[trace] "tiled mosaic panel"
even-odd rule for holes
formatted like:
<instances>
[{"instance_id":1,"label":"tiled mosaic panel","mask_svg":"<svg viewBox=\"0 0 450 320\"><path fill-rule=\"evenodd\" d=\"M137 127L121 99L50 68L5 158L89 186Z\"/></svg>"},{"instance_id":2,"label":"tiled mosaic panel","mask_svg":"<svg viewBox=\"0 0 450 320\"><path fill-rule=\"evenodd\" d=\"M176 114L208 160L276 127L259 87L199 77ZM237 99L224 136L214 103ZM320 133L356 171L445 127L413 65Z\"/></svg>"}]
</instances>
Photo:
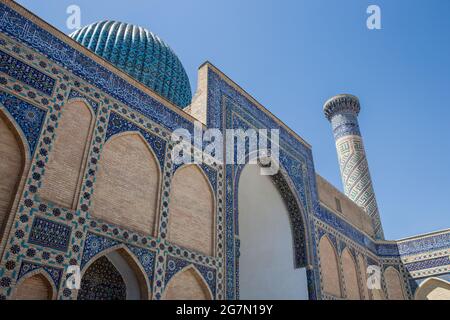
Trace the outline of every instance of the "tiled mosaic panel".
<instances>
[{"instance_id":1,"label":"tiled mosaic panel","mask_svg":"<svg viewBox=\"0 0 450 320\"><path fill-rule=\"evenodd\" d=\"M415 239L404 241L398 243L398 250L401 255L407 255L416 254L432 250L437 250L446 248L450 248L450 232L439 234L438 235L426 236Z\"/></svg>"},{"instance_id":2,"label":"tiled mosaic panel","mask_svg":"<svg viewBox=\"0 0 450 320\"><path fill-rule=\"evenodd\" d=\"M10 94L0 91L0 104L4 106L13 119L14 119L21 129L28 142L30 152L30 156L33 154L36 148L43 123L46 115L45 111L26 102ZM2 80L0 76L0 83Z\"/></svg>"},{"instance_id":3,"label":"tiled mosaic panel","mask_svg":"<svg viewBox=\"0 0 450 320\"><path fill-rule=\"evenodd\" d=\"M39 217L35 217L32 226L28 240L28 242L34 244L65 252L68 250L69 242L71 234L72 228L64 224L52 221L51 220Z\"/></svg>"},{"instance_id":4,"label":"tiled mosaic panel","mask_svg":"<svg viewBox=\"0 0 450 320\"><path fill-rule=\"evenodd\" d=\"M14 78L46 94L47 95L51 95L56 82L53 78L45 74L23 62L15 58L0 50L0 72L5 73Z\"/></svg>"}]
</instances>

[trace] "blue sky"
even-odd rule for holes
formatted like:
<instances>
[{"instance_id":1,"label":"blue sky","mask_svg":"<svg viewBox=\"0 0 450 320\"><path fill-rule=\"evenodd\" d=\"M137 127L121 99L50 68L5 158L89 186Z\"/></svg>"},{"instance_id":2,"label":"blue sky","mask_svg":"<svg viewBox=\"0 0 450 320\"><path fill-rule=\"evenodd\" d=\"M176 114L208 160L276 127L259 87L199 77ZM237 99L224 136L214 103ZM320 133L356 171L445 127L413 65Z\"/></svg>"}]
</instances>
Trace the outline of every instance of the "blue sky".
<instances>
[{"instance_id":1,"label":"blue sky","mask_svg":"<svg viewBox=\"0 0 450 320\"><path fill-rule=\"evenodd\" d=\"M312 145L316 171L342 190L335 147L330 126L322 113L322 105L330 97L339 93L352 93L360 98L362 110L359 118L385 233L387 239L396 239L450 227L450 220L448 200L450 196L450 105L450 0L345 0L294 0L290 1L260 0L130 0L126 1L44 0L20 0L21 4L65 33L70 33L66 26L66 7L72 3L81 6L81 25L104 19L113 19L140 25L149 29L166 41L179 56L185 67L195 91L198 66L208 59L223 71ZM367 30L366 25L366 9L371 3L381 7L382 30Z\"/></svg>"}]
</instances>

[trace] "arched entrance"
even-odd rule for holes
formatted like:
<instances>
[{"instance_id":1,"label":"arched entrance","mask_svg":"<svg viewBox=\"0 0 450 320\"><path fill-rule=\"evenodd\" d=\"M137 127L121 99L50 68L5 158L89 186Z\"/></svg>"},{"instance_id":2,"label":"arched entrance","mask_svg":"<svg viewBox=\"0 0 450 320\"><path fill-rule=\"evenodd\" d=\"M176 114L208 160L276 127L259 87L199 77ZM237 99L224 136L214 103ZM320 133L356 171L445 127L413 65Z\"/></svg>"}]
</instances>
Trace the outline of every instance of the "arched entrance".
<instances>
[{"instance_id":1,"label":"arched entrance","mask_svg":"<svg viewBox=\"0 0 450 320\"><path fill-rule=\"evenodd\" d=\"M306 247L303 220L299 207L286 181L280 172L274 176L265 176L260 174L260 165L249 164L244 167L239 178L238 192L239 230L240 247L239 270L240 299L308 299L308 292L306 268Z\"/></svg>"},{"instance_id":2,"label":"arched entrance","mask_svg":"<svg viewBox=\"0 0 450 320\"><path fill-rule=\"evenodd\" d=\"M103 254L92 262L85 270L82 276L81 287L78 293L77 300L145 300L149 299L149 290L145 275L131 254L125 248L120 248Z\"/></svg>"}]
</instances>

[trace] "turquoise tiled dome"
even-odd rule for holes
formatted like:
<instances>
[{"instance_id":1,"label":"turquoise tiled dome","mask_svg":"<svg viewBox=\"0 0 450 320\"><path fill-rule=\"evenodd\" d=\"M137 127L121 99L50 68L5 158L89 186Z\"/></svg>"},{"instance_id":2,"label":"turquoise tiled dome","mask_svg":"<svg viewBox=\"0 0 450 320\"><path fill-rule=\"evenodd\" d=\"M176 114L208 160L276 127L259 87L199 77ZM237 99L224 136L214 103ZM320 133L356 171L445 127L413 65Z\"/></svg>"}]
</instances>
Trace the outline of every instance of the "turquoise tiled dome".
<instances>
[{"instance_id":1,"label":"turquoise tiled dome","mask_svg":"<svg viewBox=\"0 0 450 320\"><path fill-rule=\"evenodd\" d=\"M141 27L135 26L130 24L107 20L88 25L76 31L70 35L73 39L121 69L139 81L182 108L190 104L192 96L188 77L180 61L171 48L167 45L158 37L151 32Z\"/></svg>"}]
</instances>

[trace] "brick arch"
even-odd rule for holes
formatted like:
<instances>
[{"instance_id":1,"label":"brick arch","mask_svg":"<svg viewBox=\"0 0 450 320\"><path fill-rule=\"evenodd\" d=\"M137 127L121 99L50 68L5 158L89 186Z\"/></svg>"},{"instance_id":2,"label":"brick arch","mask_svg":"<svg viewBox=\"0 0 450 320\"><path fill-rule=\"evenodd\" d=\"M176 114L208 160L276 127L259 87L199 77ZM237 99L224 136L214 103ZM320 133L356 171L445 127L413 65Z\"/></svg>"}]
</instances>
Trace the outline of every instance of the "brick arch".
<instances>
[{"instance_id":1,"label":"brick arch","mask_svg":"<svg viewBox=\"0 0 450 320\"><path fill-rule=\"evenodd\" d=\"M139 297L140 300L149 300L151 296L151 288L149 280L143 267L135 255L123 243L109 248L100 252L91 258L83 267L81 271L81 278L83 278L90 266L103 257L106 257L113 265L122 277L127 289L127 299L136 299L135 295L130 298L130 288L129 281L127 281L127 272L131 272L137 282L131 285L138 285ZM113 253L117 253L122 258L124 263L126 263L129 268L130 269L118 267L114 262L111 257Z\"/></svg>"},{"instance_id":2,"label":"brick arch","mask_svg":"<svg viewBox=\"0 0 450 320\"><path fill-rule=\"evenodd\" d=\"M359 284L357 271L356 266L356 261L347 246L342 252L341 255L342 270L343 276L346 292L346 298L352 300L360 300L361 298L359 290Z\"/></svg>"},{"instance_id":3,"label":"brick arch","mask_svg":"<svg viewBox=\"0 0 450 320\"><path fill-rule=\"evenodd\" d=\"M342 297L342 291L340 282L340 278L339 263L338 256L335 248L330 240L327 235L323 235L319 242L319 256L322 288L324 293L331 295L338 298Z\"/></svg>"},{"instance_id":4,"label":"brick arch","mask_svg":"<svg viewBox=\"0 0 450 320\"><path fill-rule=\"evenodd\" d=\"M194 164L188 164L177 169L172 179L169 205L168 232L167 237L169 241L186 248L197 251L210 256L214 256L215 218L215 201L213 189L207 177L201 168Z\"/></svg>"},{"instance_id":5,"label":"brick arch","mask_svg":"<svg viewBox=\"0 0 450 320\"><path fill-rule=\"evenodd\" d=\"M39 270L34 271L29 273L23 277L17 282L12 295L12 299L17 300L56 300L57 296L57 290L50 276L45 271Z\"/></svg>"},{"instance_id":6,"label":"brick arch","mask_svg":"<svg viewBox=\"0 0 450 320\"><path fill-rule=\"evenodd\" d=\"M450 282L444 280L436 277L432 277L423 281L418 288L415 293L415 300L450 300Z\"/></svg>"},{"instance_id":7,"label":"brick arch","mask_svg":"<svg viewBox=\"0 0 450 320\"><path fill-rule=\"evenodd\" d=\"M193 265L189 265L184 268L174 275L166 286L163 296L163 300L212 300L213 298L211 291L209 287L203 277Z\"/></svg>"},{"instance_id":8,"label":"brick arch","mask_svg":"<svg viewBox=\"0 0 450 320\"><path fill-rule=\"evenodd\" d=\"M160 194L160 184L161 170L154 152L143 136L138 132L133 131L117 134L110 138L105 144L98 165L98 171L94 188L92 210L95 217L144 234L154 235L156 230L158 215L158 205Z\"/></svg>"},{"instance_id":9,"label":"brick arch","mask_svg":"<svg viewBox=\"0 0 450 320\"><path fill-rule=\"evenodd\" d=\"M26 139L21 129L7 112L0 108L0 178L0 243L3 244L3 240L6 241L6 236L11 226L14 215L18 204L30 165L30 150Z\"/></svg>"},{"instance_id":10,"label":"brick arch","mask_svg":"<svg viewBox=\"0 0 450 320\"><path fill-rule=\"evenodd\" d=\"M42 198L71 209L75 209L77 205L83 175L90 144L91 137L95 119L95 115L91 107L84 101L78 99L69 101L63 108L56 132L55 142L49 157L39 194Z\"/></svg>"},{"instance_id":11,"label":"brick arch","mask_svg":"<svg viewBox=\"0 0 450 320\"><path fill-rule=\"evenodd\" d=\"M387 296L389 300L403 300L405 299L404 288L403 290L402 280L400 274L394 267L390 266L385 269L383 273L384 279L386 286L387 292Z\"/></svg>"}]
</instances>

